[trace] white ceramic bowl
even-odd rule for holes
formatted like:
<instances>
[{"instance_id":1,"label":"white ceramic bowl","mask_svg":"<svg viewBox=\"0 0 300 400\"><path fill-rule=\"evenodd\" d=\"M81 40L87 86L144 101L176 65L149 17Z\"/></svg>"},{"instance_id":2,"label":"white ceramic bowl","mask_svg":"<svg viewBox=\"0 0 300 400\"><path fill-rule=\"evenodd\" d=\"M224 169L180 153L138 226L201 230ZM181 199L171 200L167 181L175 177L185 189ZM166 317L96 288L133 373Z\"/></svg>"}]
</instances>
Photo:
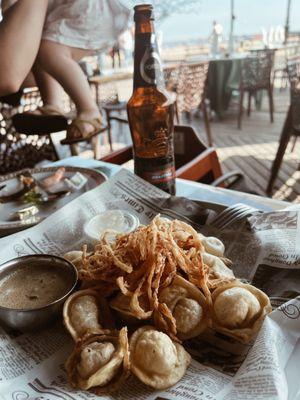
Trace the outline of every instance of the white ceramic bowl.
<instances>
[{"instance_id":1,"label":"white ceramic bowl","mask_svg":"<svg viewBox=\"0 0 300 400\"><path fill-rule=\"evenodd\" d=\"M140 225L139 220L137 216L125 210L107 210L96 215L89 221L84 225L84 230L85 234L89 239L93 243L97 243L104 232L111 232L111 235L108 236L112 238L118 233L128 233L133 231Z\"/></svg>"}]
</instances>

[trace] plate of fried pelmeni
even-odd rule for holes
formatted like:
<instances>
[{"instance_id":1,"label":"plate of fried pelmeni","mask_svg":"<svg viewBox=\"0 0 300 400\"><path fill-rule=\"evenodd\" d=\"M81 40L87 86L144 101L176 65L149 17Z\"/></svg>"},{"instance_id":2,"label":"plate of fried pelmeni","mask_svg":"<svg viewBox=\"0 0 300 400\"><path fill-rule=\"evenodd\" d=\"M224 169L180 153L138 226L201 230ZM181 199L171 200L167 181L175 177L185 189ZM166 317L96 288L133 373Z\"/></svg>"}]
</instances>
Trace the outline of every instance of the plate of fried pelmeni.
<instances>
[{"instance_id":1,"label":"plate of fried pelmeni","mask_svg":"<svg viewBox=\"0 0 300 400\"><path fill-rule=\"evenodd\" d=\"M206 237L184 222L158 216L148 225L141 225L133 232L117 235L113 240L104 233L94 248L93 252L89 253L86 246L80 251L69 252L63 256L76 266L81 284L80 290L73 293L64 304L63 316L64 324L74 341L74 349L65 364L69 382L75 389L88 390L98 394L106 394L119 390L131 373L146 385L158 390L166 389L177 383L184 375L191 361L191 357L184 347L186 341L202 334L209 329L244 343L251 341L259 330L265 317L272 310L268 296L258 289L237 279L232 270L232 262L224 256L225 246L217 237Z\"/></svg>"}]
</instances>

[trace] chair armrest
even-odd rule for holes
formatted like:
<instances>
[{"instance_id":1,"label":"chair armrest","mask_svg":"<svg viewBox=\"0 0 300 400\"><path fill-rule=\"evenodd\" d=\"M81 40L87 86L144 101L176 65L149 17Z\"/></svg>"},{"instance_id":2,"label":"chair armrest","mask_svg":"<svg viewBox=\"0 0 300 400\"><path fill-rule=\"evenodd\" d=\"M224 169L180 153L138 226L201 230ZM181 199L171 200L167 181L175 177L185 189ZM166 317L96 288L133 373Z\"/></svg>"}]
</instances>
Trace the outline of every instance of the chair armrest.
<instances>
[{"instance_id":1,"label":"chair armrest","mask_svg":"<svg viewBox=\"0 0 300 400\"><path fill-rule=\"evenodd\" d=\"M211 184L212 186L217 187L222 186L224 183L232 178L234 178L225 186L228 188L229 188L235 185L236 183L245 178L244 174L239 171L235 170L237 171L232 171L224 174L218 178L214 180Z\"/></svg>"},{"instance_id":2,"label":"chair armrest","mask_svg":"<svg viewBox=\"0 0 300 400\"><path fill-rule=\"evenodd\" d=\"M114 120L119 122L120 123L128 124L128 120L125 118L117 117L119 116L110 115L110 120Z\"/></svg>"},{"instance_id":3,"label":"chair armrest","mask_svg":"<svg viewBox=\"0 0 300 400\"><path fill-rule=\"evenodd\" d=\"M133 158L132 150L132 146L128 146L116 151L115 151L111 153L106 156L103 157L99 160L109 162L113 164L121 165L127 162Z\"/></svg>"},{"instance_id":4,"label":"chair armrest","mask_svg":"<svg viewBox=\"0 0 300 400\"><path fill-rule=\"evenodd\" d=\"M208 173L212 171L214 178L218 178L221 174L221 171L216 152L213 148L208 148L197 156L180 167L176 171L176 177L179 178L195 181L199 181Z\"/></svg>"}]
</instances>

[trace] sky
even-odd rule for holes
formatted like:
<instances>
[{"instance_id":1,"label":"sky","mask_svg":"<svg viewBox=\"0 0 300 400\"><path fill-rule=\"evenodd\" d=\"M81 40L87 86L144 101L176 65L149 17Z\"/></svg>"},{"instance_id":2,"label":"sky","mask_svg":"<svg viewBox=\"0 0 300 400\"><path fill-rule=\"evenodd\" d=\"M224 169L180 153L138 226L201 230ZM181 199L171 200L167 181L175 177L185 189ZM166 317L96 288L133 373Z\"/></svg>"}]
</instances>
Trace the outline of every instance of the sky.
<instances>
[{"instance_id":1,"label":"sky","mask_svg":"<svg viewBox=\"0 0 300 400\"><path fill-rule=\"evenodd\" d=\"M227 36L229 32L230 20L230 0L201 0L200 5L193 13L189 14L178 13L172 15L160 24L159 28L163 31L164 41L170 42L180 40L203 38L208 37L212 29L212 23L214 19L223 26L224 35ZM287 0L235 0L235 13L236 17L235 28L235 34L240 35L246 34L261 33L261 27L268 29L272 26L285 25ZM292 0L291 9L290 26L291 30L300 31L300 0Z\"/></svg>"}]
</instances>

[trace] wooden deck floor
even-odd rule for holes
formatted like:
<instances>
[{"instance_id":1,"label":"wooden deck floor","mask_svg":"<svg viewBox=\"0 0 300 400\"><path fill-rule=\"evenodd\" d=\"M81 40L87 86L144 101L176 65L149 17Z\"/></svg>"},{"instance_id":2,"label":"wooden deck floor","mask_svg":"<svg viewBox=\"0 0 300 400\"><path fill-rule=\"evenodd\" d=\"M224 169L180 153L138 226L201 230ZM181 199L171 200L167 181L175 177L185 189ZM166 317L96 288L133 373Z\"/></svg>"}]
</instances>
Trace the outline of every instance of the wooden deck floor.
<instances>
[{"instance_id":1,"label":"wooden deck floor","mask_svg":"<svg viewBox=\"0 0 300 400\"><path fill-rule=\"evenodd\" d=\"M264 98L261 110L252 112L250 117L244 116L242 123L242 130L237 130L237 118L233 111L225 118L221 121L212 122L211 127L215 145L222 165L223 172L231 171L237 169L241 170L245 175L247 179L247 186L253 191L255 191L264 196L270 174L270 170L278 148L278 143L289 102L289 91L275 92L275 111L274 124L270 123L267 99ZM286 153L277 179L274 186L273 194L273 198L300 203L300 170L299 166L300 146L300 141L299 139L293 152L290 151L291 144ZM200 122L194 118L192 122L193 126L199 130ZM200 137L205 141L205 136L202 131Z\"/></svg>"}]
</instances>

